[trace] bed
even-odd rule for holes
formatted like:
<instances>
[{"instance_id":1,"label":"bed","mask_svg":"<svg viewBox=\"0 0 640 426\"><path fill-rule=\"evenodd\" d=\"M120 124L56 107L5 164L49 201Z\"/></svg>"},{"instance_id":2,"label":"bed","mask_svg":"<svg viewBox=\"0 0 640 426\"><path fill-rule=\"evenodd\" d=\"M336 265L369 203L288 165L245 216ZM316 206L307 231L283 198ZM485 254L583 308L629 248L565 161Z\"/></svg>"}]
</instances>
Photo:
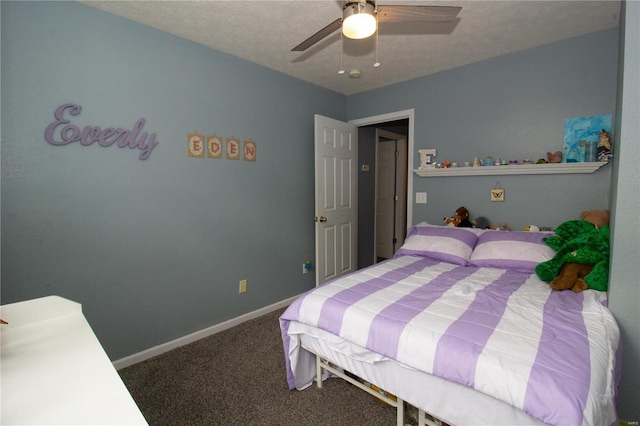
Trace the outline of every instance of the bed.
<instances>
[{"instance_id":1,"label":"bed","mask_svg":"<svg viewBox=\"0 0 640 426\"><path fill-rule=\"evenodd\" d=\"M405 243L393 258L331 281L304 294L288 307L280 318L289 388L301 390L316 382L321 385L322 370L350 373L345 378L355 376L368 388L371 383L398 398L398 425L403 424L402 400L418 408L423 422L423 413L452 425L505 425L540 424L563 425L611 425L617 423L615 397L619 367L619 329L607 305L607 293L588 289L582 293L552 291L535 273L535 265L552 257L554 253L542 240L546 233L506 232L437 226L422 223L409 229Z\"/></svg>"}]
</instances>

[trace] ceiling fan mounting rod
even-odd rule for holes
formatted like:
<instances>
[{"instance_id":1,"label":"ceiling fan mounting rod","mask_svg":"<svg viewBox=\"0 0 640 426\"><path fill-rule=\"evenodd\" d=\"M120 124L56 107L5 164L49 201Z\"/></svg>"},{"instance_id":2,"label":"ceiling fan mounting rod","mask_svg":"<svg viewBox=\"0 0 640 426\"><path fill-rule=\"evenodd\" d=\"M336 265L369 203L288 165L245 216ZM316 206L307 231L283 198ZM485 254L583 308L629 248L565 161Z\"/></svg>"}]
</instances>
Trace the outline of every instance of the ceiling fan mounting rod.
<instances>
[{"instance_id":1,"label":"ceiling fan mounting rod","mask_svg":"<svg viewBox=\"0 0 640 426\"><path fill-rule=\"evenodd\" d=\"M378 12L375 1L369 0L359 0L355 1L349 1L345 2L343 9L343 18L354 14L363 13L367 13L375 16ZM351 7L351 11L347 10Z\"/></svg>"},{"instance_id":2,"label":"ceiling fan mounting rod","mask_svg":"<svg viewBox=\"0 0 640 426\"><path fill-rule=\"evenodd\" d=\"M354 6L358 7L357 5L361 5L359 7L361 8L366 4L367 4L371 6L376 10L376 6L375 1L371 0L358 0L356 1L349 1L345 2L345 7L344 5L343 10L349 7Z\"/></svg>"}]
</instances>

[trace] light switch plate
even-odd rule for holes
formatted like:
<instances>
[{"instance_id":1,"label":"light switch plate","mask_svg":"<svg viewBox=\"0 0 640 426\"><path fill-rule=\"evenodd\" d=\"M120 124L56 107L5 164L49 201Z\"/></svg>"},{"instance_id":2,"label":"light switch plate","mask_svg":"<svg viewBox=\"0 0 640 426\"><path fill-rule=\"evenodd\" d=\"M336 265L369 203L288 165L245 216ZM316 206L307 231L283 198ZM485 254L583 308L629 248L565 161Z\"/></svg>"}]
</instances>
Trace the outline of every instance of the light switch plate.
<instances>
[{"instance_id":1,"label":"light switch plate","mask_svg":"<svg viewBox=\"0 0 640 426\"><path fill-rule=\"evenodd\" d=\"M425 192L416 192L415 196L415 200L416 204L426 204L427 202L427 193Z\"/></svg>"}]
</instances>

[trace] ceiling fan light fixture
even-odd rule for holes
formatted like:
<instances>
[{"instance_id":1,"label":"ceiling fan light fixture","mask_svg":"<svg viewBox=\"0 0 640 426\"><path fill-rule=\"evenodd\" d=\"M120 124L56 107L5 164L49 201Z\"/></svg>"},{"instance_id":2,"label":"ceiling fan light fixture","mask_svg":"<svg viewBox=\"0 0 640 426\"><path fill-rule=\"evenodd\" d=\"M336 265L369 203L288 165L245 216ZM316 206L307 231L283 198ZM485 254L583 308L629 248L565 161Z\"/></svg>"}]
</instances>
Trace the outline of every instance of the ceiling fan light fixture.
<instances>
[{"instance_id":1,"label":"ceiling fan light fixture","mask_svg":"<svg viewBox=\"0 0 640 426\"><path fill-rule=\"evenodd\" d=\"M343 17L342 30L344 35L352 39L363 39L369 37L375 33L377 26L375 15L375 8L373 4L368 2L353 2L346 5L343 10Z\"/></svg>"}]
</instances>

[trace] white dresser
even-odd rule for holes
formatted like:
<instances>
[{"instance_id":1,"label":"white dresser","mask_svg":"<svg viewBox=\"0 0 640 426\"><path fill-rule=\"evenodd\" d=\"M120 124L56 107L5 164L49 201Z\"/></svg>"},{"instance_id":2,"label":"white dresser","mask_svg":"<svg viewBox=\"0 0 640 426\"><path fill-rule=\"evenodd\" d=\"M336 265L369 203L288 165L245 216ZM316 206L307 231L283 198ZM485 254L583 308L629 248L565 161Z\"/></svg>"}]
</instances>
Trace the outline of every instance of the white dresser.
<instances>
[{"instance_id":1,"label":"white dresser","mask_svg":"<svg viewBox=\"0 0 640 426\"><path fill-rule=\"evenodd\" d=\"M1 403L0 424L7 425L29 424L81 424L86 425L109 424L147 424L141 413L82 313L81 305L56 295L27 301L4 305L0 309L0 318L9 323L1 325L0 381Z\"/></svg>"}]
</instances>

